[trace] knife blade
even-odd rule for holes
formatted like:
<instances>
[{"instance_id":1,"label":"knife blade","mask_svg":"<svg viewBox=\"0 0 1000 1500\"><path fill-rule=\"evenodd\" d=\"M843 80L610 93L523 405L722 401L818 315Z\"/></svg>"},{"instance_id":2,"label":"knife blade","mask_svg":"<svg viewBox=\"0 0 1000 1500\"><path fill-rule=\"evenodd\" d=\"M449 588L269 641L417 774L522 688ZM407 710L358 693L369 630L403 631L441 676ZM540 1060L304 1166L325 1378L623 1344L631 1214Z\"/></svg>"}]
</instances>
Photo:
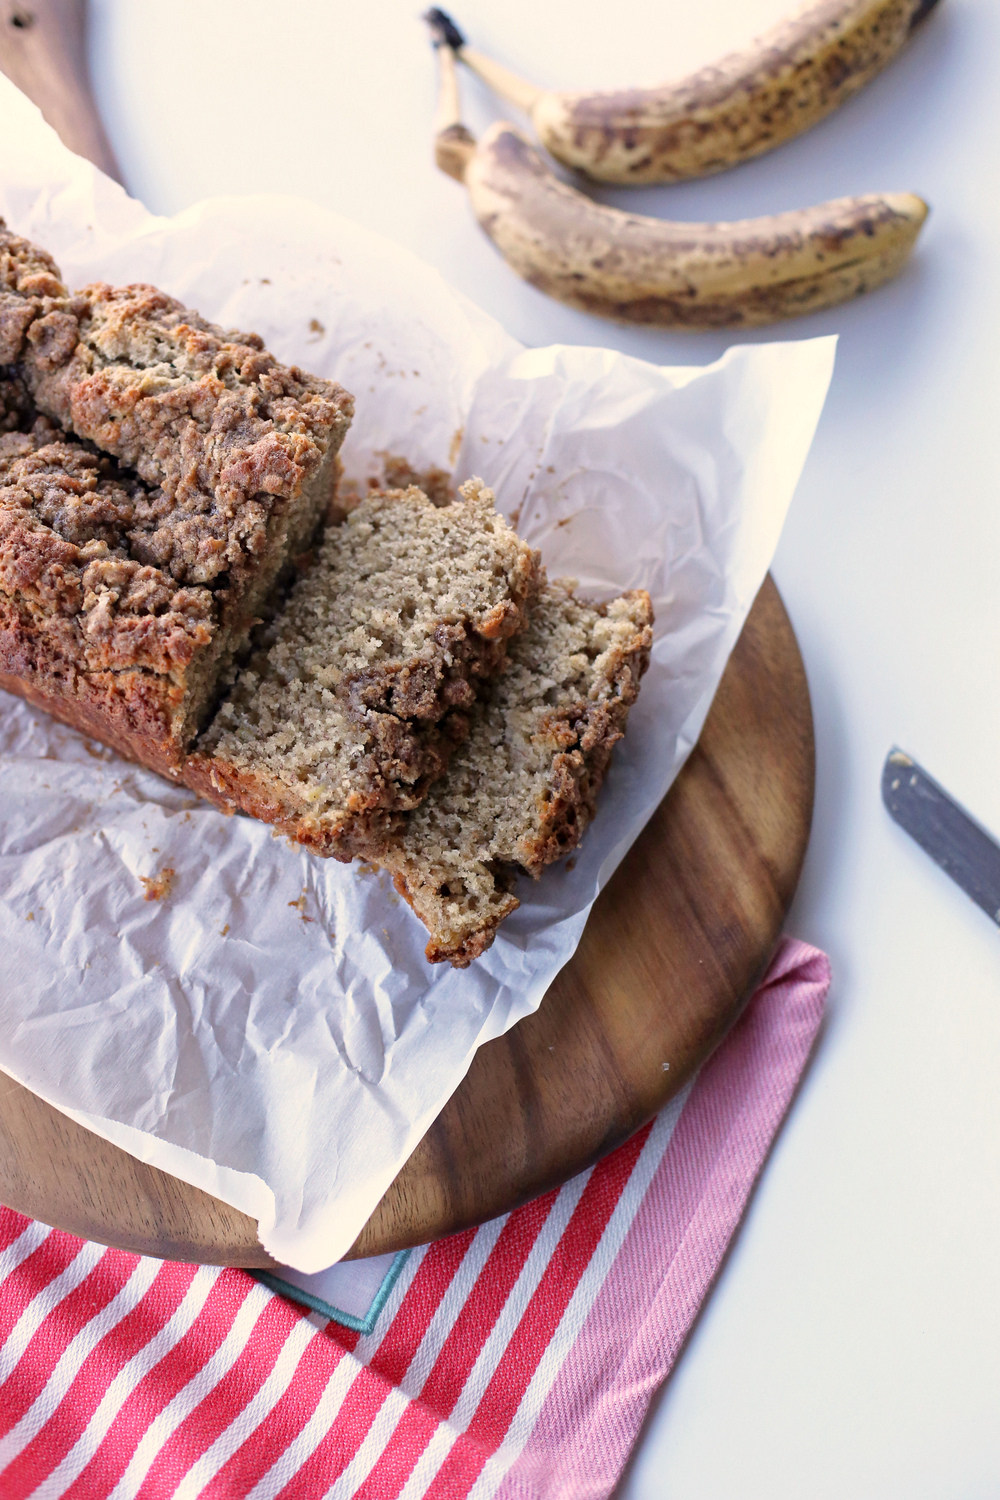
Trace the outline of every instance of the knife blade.
<instances>
[{"instance_id":1,"label":"knife blade","mask_svg":"<svg viewBox=\"0 0 1000 1500\"><path fill-rule=\"evenodd\" d=\"M887 757L882 770L881 788L883 801L891 816L996 924L1000 926L1000 845L906 753L894 747Z\"/></svg>"}]
</instances>

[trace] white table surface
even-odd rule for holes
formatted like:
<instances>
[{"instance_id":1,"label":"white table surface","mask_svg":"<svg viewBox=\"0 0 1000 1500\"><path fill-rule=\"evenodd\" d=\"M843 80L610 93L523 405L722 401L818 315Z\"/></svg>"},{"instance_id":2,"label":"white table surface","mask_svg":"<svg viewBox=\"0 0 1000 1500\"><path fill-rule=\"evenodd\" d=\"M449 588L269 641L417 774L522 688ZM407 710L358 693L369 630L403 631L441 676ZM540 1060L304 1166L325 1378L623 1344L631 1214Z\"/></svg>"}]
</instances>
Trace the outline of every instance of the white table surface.
<instances>
[{"instance_id":1,"label":"white table surface","mask_svg":"<svg viewBox=\"0 0 1000 1500\"><path fill-rule=\"evenodd\" d=\"M679 187L605 196L643 211L706 219L755 215L869 189L913 189L934 206L913 264L895 284L849 306L750 337L842 335L832 393L773 568L803 647L815 708L819 775L813 838L788 930L829 950L835 975L822 1042L717 1285L672 1378L659 1398L619 1492L626 1500L979 1498L1000 1494L1000 1088L1000 933L889 820L879 801L880 764L893 742L910 751L987 825L1000 833L1000 416L1000 161L1000 7L995 0L943 0L905 52L875 84L815 132L732 174ZM476 227L460 187L434 170L430 150L435 71L414 0L171 0L92 0L91 56L99 105L130 189L156 211L172 212L205 195L276 189L309 197L405 243L525 341L606 344L663 363L708 363L730 342L726 335L629 330L565 309L519 281ZM461 0L458 16L473 40L544 83L591 86L653 82L735 47L788 9L788 0L505 0ZM468 122L482 126L493 113L487 94L467 82Z\"/></svg>"}]
</instances>

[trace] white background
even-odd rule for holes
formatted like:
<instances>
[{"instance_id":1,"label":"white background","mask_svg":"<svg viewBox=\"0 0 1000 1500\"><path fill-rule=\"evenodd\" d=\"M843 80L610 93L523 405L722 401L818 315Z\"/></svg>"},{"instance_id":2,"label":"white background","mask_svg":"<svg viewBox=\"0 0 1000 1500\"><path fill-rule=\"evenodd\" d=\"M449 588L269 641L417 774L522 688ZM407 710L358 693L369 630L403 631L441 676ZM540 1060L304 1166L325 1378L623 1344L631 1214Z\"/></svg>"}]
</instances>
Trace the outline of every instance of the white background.
<instances>
[{"instance_id":1,"label":"white background","mask_svg":"<svg viewBox=\"0 0 1000 1500\"><path fill-rule=\"evenodd\" d=\"M1000 833L1000 518L998 421L1000 241L1000 9L995 0L942 0L902 57L841 113L770 157L702 183L602 197L657 214L711 220L771 212L861 190L914 189L934 208L912 266L897 283L848 307L785 326L784 336L841 333L832 394L774 566L805 655L817 719L818 781L814 836L788 930L829 950L836 975L821 1045L713 1295L650 1420L620 1492L630 1500L985 1497L1000 1493L1000 1148L1000 932L891 824L879 801L879 768L891 744L903 745L984 822ZM525 343L602 343L664 363L708 363L728 344L726 336L623 329L558 306L516 279L473 223L461 187L434 171L430 147L435 71L413 0L172 0L93 0L90 44L98 101L131 192L166 213L210 194L267 190L300 193L395 238L429 260ZM462 0L458 17L474 41L545 84L589 86L652 83L737 46L788 9L788 0L504 0ZM467 81L468 123L481 127L494 113L485 91Z\"/></svg>"}]
</instances>

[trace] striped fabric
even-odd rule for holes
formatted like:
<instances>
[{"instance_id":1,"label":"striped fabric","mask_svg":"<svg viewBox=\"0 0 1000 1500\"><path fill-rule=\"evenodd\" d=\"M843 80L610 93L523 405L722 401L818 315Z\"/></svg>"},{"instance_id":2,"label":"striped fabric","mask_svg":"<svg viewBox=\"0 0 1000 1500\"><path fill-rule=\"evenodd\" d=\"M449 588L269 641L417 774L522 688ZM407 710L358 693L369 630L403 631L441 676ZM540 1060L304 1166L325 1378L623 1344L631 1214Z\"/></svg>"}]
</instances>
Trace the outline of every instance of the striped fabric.
<instances>
[{"instance_id":1,"label":"striped fabric","mask_svg":"<svg viewBox=\"0 0 1000 1500\"><path fill-rule=\"evenodd\" d=\"M654 1390L666 1377L725 1251L805 1063L820 1021L829 975L826 958L814 949L787 940L744 1016L692 1084L656 1121L591 1170L513 1214L410 1254L371 1333L360 1335L297 1307L241 1271L163 1262L95 1245L0 1210L0 1496L116 1500L211 1497L215 1500L319 1500L320 1496L415 1500L605 1497L616 1482Z\"/></svg>"}]
</instances>

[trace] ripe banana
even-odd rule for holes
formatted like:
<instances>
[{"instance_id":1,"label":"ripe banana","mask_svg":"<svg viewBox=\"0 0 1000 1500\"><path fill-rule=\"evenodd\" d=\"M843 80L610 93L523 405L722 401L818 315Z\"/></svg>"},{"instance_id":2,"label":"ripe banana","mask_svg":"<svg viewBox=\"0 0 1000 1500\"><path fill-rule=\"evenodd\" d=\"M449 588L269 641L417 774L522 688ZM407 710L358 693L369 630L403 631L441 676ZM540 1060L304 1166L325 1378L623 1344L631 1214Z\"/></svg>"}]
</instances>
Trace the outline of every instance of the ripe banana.
<instances>
[{"instance_id":1,"label":"ripe banana","mask_svg":"<svg viewBox=\"0 0 1000 1500\"><path fill-rule=\"evenodd\" d=\"M598 204L556 178L532 144L511 125L499 121L478 143L459 120L454 55L447 46L438 46L442 83L435 141L437 165L466 185L477 220L516 272L535 286L573 307L626 322L690 329L754 326L832 306L880 285L900 270L929 211L921 198L904 193L845 198L801 210L731 223L677 223L631 214Z\"/></svg>"},{"instance_id":2,"label":"ripe banana","mask_svg":"<svg viewBox=\"0 0 1000 1500\"><path fill-rule=\"evenodd\" d=\"M719 172L776 147L814 125L875 77L901 49L916 24L932 9L937 0L817 0L758 39L746 51L734 53L684 79L653 88L590 93L546 91L527 82L465 43L461 32L442 11L435 12L441 37L467 66L509 102L528 113L541 142L556 159L600 181L636 184L675 181Z\"/></svg>"}]
</instances>

